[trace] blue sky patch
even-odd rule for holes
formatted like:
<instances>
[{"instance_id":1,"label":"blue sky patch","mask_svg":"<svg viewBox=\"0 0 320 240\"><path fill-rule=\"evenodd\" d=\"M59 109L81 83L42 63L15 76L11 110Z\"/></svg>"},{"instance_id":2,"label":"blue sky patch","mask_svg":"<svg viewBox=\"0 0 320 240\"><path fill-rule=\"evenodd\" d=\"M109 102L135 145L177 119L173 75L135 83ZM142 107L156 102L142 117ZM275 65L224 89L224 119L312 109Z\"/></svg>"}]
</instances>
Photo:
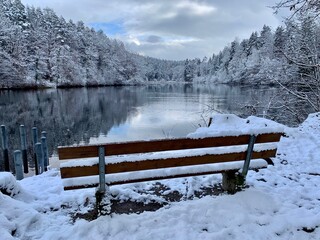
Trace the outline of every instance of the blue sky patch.
<instances>
[{"instance_id":1,"label":"blue sky patch","mask_svg":"<svg viewBox=\"0 0 320 240\"><path fill-rule=\"evenodd\" d=\"M122 35L126 33L122 23L118 21L113 21L115 22L100 22L90 23L89 25L95 29L96 30L101 30L108 36Z\"/></svg>"}]
</instances>

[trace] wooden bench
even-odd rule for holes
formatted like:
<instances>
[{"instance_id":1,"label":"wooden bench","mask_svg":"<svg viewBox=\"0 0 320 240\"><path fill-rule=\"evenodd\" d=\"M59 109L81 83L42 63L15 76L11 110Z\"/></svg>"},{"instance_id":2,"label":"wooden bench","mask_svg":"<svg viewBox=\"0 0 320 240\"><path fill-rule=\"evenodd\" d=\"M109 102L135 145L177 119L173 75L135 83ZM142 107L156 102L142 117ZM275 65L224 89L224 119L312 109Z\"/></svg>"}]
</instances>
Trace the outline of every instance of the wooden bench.
<instances>
[{"instance_id":1,"label":"wooden bench","mask_svg":"<svg viewBox=\"0 0 320 240\"><path fill-rule=\"evenodd\" d=\"M60 164L61 177L63 180L65 190L70 190L95 187L99 186L98 192L103 193L106 191L106 186L147 181L221 173L223 177L222 185L224 189L230 192L235 192L239 178L244 180L249 169L258 169L267 167L268 164L274 164L270 158L275 157L278 143L282 133L268 133L266 134L233 136L213 137L198 139L191 139L187 138L177 139L127 142L119 143L111 143L100 145L93 145L69 147L58 147L59 160L70 160ZM238 171L242 169L240 173Z\"/></svg>"}]
</instances>

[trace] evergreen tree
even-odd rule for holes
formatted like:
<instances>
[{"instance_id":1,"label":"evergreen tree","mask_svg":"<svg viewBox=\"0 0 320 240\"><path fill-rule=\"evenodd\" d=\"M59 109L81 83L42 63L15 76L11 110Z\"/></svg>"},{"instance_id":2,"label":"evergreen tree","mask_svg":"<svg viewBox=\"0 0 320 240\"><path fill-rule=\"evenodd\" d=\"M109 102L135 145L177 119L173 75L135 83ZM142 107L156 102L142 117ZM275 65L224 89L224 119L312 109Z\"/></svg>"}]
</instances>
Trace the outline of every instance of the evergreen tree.
<instances>
[{"instance_id":1,"label":"evergreen tree","mask_svg":"<svg viewBox=\"0 0 320 240\"><path fill-rule=\"evenodd\" d=\"M283 52L285 48L286 40L285 31L283 27L282 26L278 26L276 30L274 36L274 45L273 47L274 55L276 58L280 58L283 57Z\"/></svg>"},{"instance_id":2,"label":"evergreen tree","mask_svg":"<svg viewBox=\"0 0 320 240\"><path fill-rule=\"evenodd\" d=\"M187 82L192 82L194 77L194 70L190 60L188 59L187 58L185 62L184 73L184 81Z\"/></svg>"}]
</instances>

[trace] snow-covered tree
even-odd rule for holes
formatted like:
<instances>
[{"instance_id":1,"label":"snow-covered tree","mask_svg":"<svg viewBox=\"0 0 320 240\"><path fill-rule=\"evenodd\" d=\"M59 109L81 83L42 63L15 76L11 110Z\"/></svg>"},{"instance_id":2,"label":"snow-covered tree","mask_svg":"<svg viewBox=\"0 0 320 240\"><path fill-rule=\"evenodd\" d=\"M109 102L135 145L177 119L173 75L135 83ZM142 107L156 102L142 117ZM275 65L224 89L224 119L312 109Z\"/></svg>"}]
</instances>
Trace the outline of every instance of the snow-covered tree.
<instances>
[{"instance_id":1,"label":"snow-covered tree","mask_svg":"<svg viewBox=\"0 0 320 240\"><path fill-rule=\"evenodd\" d=\"M277 58L283 58L283 52L285 48L286 40L285 30L282 26L278 26L274 34L274 44L273 48L274 56Z\"/></svg>"}]
</instances>

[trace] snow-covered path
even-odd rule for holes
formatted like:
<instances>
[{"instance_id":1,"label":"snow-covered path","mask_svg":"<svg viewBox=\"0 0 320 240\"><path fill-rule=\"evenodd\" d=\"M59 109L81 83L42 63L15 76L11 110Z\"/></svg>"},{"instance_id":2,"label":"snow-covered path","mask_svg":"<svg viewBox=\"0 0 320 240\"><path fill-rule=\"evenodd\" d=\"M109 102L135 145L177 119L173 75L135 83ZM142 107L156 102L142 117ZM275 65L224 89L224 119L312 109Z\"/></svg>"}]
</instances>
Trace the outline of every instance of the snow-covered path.
<instances>
[{"instance_id":1,"label":"snow-covered path","mask_svg":"<svg viewBox=\"0 0 320 240\"><path fill-rule=\"evenodd\" d=\"M57 170L52 170L40 176L26 178L18 183L22 190L19 194L12 198L0 193L0 239L134 239L253 239L294 239L298 240L311 239L320 240L320 113L311 115L299 128L286 128L287 138L282 138L278 148L278 156L274 160L276 166L270 166L257 172L250 171L248 176L247 183L250 187L234 195L207 196L202 198L172 203L154 212L146 212L139 214L113 214L109 216L104 216L90 222L82 219L73 223L69 213L76 210L84 213L91 207L87 203L93 201L94 189L63 192L61 181ZM137 188L150 188L150 183L118 186L111 189L112 193L118 193L126 197L142 201L147 201L155 197L147 195L140 196L133 190ZM194 191L211 183L220 181L220 176L190 177L189 181ZM183 179L163 180L164 184L183 193ZM11 178L0 175L0 187L4 181L15 184Z\"/></svg>"}]
</instances>

